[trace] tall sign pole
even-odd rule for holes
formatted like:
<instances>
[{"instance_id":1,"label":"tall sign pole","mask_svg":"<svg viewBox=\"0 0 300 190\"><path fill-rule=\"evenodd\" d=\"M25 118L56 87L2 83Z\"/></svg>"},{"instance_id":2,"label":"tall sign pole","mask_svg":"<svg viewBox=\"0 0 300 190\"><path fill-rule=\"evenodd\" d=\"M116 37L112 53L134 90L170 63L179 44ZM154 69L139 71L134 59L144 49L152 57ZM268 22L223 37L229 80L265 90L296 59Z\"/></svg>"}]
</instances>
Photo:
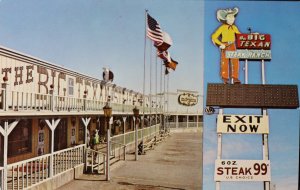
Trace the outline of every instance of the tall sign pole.
<instances>
[{"instance_id":1,"label":"tall sign pole","mask_svg":"<svg viewBox=\"0 0 300 190\"><path fill-rule=\"evenodd\" d=\"M252 33L250 28L250 34L241 34L238 29L234 24L235 17L238 12L238 8L232 9L221 9L217 11L217 18L222 24L212 35L212 40L221 50L220 74L223 84L208 84L206 106L214 106L219 108L219 112L217 120L217 158L215 162L215 170L214 177L216 184L216 190L220 190L221 186L221 181L230 181L234 182L241 181L259 181L263 182L264 190L270 190L271 172L271 164L269 158L269 146L268 142L269 126L269 118L267 110L269 108L275 109L282 108L294 109L299 107L298 89L296 85L267 85L265 73L265 60L271 60L271 36L267 34ZM262 145L263 153L262 160L250 160L222 159L222 134L262 134ZM261 85L248 84L248 60L261 60ZM224 108L259 108L261 111L261 115L230 115L224 114ZM240 84L238 77L238 70L239 60L245 60L245 84ZM229 72L229 65L233 65ZM230 80L234 84L228 84ZM205 110L215 110L213 108Z\"/></svg>"}]
</instances>

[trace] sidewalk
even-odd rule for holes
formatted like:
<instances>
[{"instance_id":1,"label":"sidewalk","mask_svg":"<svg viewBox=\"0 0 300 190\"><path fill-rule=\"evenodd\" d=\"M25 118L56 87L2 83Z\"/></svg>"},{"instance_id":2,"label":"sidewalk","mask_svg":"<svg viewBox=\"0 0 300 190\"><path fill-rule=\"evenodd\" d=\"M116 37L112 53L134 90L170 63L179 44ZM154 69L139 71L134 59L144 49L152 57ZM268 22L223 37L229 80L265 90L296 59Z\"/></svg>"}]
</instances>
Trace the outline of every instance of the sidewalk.
<instances>
[{"instance_id":1,"label":"sidewalk","mask_svg":"<svg viewBox=\"0 0 300 190\"><path fill-rule=\"evenodd\" d=\"M179 132L173 133L163 142L157 145L154 150L150 150L144 155L140 155L138 161L134 161L134 155L127 155L127 161L120 163L112 170L110 182L105 181L105 176L101 175L83 175L78 179L76 179L58 189L61 190L81 190L90 189L125 190L161 190L170 189L177 190L190 189L192 190L197 189L202 189L202 137L201 132L185 132L181 133Z\"/></svg>"}]
</instances>

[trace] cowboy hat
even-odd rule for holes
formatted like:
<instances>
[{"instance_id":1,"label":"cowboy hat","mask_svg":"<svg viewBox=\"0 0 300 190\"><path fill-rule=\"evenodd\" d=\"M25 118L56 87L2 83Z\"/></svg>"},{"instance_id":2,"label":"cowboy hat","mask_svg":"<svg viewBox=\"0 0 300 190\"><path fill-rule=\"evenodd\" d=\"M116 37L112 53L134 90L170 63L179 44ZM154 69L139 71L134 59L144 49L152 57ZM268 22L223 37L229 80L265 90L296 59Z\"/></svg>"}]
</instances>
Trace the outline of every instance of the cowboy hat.
<instances>
[{"instance_id":1,"label":"cowboy hat","mask_svg":"<svg viewBox=\"0 0 300 190\"><path fill-rule=\"evenodd\" d=\"M226 16L229 14L233 14L234 16L239 13L237 12L239 11L237 7L236 7L232 9L219 9L217 12L217 18L219 22L226 21Z\"/></svg>"}]
</instances>

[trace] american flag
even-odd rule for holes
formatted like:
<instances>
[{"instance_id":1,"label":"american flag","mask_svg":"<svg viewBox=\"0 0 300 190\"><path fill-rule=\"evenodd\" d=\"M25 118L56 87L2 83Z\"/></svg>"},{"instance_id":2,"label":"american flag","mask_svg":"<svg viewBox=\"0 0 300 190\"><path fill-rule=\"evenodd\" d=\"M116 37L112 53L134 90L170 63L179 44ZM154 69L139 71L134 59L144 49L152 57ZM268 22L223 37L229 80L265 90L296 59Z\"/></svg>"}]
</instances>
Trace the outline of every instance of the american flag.
<instances>
[{"instance_id":1,"label":"american flag","mask_svg":"<svg viewBox=\"0 0 300 190\"><path fill-rule=\"evenodd\" d=\"M160 45L163 43L163 34L161 29L157 21L148 14L147 15L147 25L148 23L147 32L147 37L148 37L152 40L154 41L155 45L159 46Z\"/></svg>"}]
</instances>

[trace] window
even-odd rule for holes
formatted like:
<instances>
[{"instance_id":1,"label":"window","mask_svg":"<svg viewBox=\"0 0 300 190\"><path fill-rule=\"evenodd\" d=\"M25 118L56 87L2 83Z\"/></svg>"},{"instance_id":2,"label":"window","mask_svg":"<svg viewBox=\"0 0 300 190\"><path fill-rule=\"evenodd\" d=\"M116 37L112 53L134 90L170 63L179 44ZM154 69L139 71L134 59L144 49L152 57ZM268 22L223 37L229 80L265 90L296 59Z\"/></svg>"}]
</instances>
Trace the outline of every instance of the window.
<instances>
[{"instance_id":1,"label":"window","mask_svg":"<svg viewBox=\"0 0 300 190\"><path fill-rule=\"evenodd\" d=\"M73 96L74 94L74 79L73 78L69 78L68 81L68 95Z\"/></svg>"},{"instance_id":2,"label":"window","mask_svg":"<svg viewBox=\"0 0 300 190\"><path fill-rule=\"evenodd\" d=\"M8 156L14 156L30 152L32 151L32 140L31 142L32 136L32 120L30 119L23 119L19 121L19 122L12 132L11 133L8 138Z\"/></svg>"}]
</instances>

